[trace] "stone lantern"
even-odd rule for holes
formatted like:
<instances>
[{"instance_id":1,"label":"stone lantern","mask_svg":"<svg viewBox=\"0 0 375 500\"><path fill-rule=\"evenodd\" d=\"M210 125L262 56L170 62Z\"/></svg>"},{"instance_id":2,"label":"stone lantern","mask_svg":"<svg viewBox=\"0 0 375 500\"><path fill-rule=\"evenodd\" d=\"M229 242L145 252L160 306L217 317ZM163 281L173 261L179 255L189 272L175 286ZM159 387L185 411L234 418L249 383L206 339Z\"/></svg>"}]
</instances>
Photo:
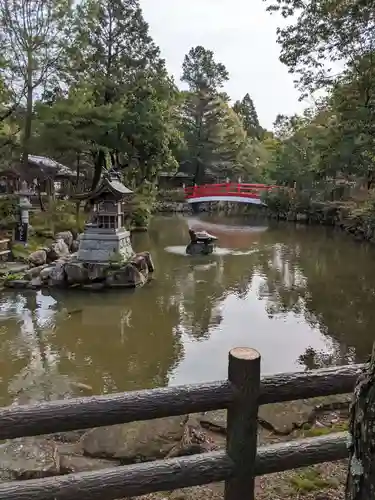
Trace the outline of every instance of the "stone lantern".
<instances>
[{"instance_id":1,"label":"stone lantern","mask_svg":"<svg viewBox=\"0 0 375 500\"><path fill-rule=\"evenodd\" d=\"M21 189L17 193L19 197L18 208L17 221L17 225L15 231L14 239L16 243L27 245L28 236L29 218L29 210L33 207L29 199L31 193L25 180L21 184Z\"/></svg>"},{"instance_id":2,"label":"stone lantern","mask_svg":"<svg viewBox=\"0 0 375 500\"><path fill-rule=\"evenodd\" d=\"M129 259L134 253L130 241L130 233L124 227L125 218L124 209L124 202L129 201L133 194L121 181L119 175L113 171L110 171L105 174L95 190L86 197L86 200L91 202L93 206L93 213L90 222L85 225L84 231L80 238L78 253L77 257L79 261L86 262L93 262L106 263L118 258L125 260Z\"/></svg>"}]
</instances>

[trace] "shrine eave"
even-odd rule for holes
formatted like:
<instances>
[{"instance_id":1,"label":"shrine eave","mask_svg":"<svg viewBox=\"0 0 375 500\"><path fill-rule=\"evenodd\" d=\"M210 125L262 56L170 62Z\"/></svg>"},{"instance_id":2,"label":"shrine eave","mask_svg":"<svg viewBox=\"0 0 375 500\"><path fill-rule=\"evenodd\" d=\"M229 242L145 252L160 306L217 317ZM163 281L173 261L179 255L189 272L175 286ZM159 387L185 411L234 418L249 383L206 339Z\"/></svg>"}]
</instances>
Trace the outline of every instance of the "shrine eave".
<instances>
[{"instance_id":1,"label":"shrine eave","mask_svg":"<svg viewBox=\"0 0 375 500\"><path fill-rule=\"evenodd\" d=\"M133 194L133 191L127 188L126 186L116 179L112 179L104 178L98 185L96 189L92 192L73 195L72 198L79 200L92 200L98 199L104 194L108 193L112 195L114 199L119 200Z\"/></svg>"}]
</instances>

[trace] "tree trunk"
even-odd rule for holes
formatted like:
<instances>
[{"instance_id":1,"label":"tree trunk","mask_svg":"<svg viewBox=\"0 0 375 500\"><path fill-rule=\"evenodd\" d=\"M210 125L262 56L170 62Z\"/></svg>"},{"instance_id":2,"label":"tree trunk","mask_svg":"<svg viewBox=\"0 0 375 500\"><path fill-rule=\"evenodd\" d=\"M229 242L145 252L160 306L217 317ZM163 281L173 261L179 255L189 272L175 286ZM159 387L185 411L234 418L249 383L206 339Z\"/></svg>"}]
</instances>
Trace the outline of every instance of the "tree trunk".
<instances>
[{"instance_id":1,"label":"tree trunk","mask_svg":"<svg viewBox=\"0 0 375 500\"><path fill-rule=\"evenodd\" d=\"M375 444L375 343L374 345L371 360L358 380L355 389L351 408L349 434L350 442L349 446L350 456L346 488L345 500L366 500L375 499L375 462L374 458Z\"/></svg>"},{"instance_id":2,"label":"tree trunk","mask_svg":"<svg viewBox=\"0 0 375 500\"><path fill-rule=\"evenodd\" d=\"M23 142L22 146L23 152L22 162L26 174L28 167L28 159L32 126L33 100L33 67L32 54L31 50L28 50L27 73L27 88L26 115L25 120Z\"/></svg>"},{"instance_id":3,"label":"tree trunk","mask_svg":"<svg viewBox=\"0 0 375 500\"><path fill-rule=\"evenodd\" d=\"M98 185L100 181L102 172L105 165L105 154L103 150L99 150L99 151L95 159L94 170L94 175L93 177L91 190L94 191L95 189Z\"/></svg>"}]
</instances>

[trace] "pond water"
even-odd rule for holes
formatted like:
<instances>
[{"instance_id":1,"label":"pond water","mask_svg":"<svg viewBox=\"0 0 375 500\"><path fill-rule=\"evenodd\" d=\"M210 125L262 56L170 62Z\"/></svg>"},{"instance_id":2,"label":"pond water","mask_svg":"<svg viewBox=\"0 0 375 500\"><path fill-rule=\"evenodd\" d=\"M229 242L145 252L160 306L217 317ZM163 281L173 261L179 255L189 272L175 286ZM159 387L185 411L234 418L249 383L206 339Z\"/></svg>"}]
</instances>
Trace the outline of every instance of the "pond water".
<instances>
[{"instance_id":1,"label":"pond water","mask_svg":"<svg viewBox=\"0 0 375 500\"><path fill-rule=\"evenodd\" d=\"M261 352L263 374L364 361L368 357L374 337L375 313L375 248L357 243L344 234L320 227L296 226L292 224L270 224L259 220L222 217L171 217L155 217L148 232L133 235L133 248L138 251L147 250L151 252L156 268L154 279L143 288L135 291L115 291L102 294L74 291L4 292L0 300L0 405L77 395L89 390L83 384L90 386L95 394L221 379L226 377L228 351L234 346L252 346ZM219 238L219 248L214 256L190 257L185 255L189 226L205 229Z\"/></svg>"}]
</instances>

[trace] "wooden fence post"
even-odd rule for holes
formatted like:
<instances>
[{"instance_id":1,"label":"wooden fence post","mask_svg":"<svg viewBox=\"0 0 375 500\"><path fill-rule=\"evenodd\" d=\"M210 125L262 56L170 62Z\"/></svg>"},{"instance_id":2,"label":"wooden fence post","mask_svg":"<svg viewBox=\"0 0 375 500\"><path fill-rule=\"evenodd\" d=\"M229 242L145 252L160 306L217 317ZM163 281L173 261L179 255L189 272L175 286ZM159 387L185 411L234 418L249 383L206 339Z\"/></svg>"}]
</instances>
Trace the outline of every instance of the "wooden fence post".
<instances>
[{"instance_id":1,"label":"wooden fence post","mask_svg":"<svg viewBox=\"0 0 375 500\"><path fill-rule=\"evenodd\" d=\"M375 498L375 465L374 458L375 436L375 345L374 342L370 361L357 381L355 389L350 413L349 432L350 439L349 443L349 463L347 479L345 500L369 500Z\"/></svg>"},{"instance_id":2,"label":"wooden fence post","mask_svg":"<svg viewBox=\"0 0 375 500\"><path fill-rule=\"evenodd\" d=\"M229 356L228 379L233 385L236 392L235 400L228 409L227 424L227 453L235 464L234 476L225 482L225 500L254 500L255 461L257 449L257 433L258 401L260 389L260 355L256 350L248 348L235 348L230 351Z\"/></svg>"}]
</instances>

